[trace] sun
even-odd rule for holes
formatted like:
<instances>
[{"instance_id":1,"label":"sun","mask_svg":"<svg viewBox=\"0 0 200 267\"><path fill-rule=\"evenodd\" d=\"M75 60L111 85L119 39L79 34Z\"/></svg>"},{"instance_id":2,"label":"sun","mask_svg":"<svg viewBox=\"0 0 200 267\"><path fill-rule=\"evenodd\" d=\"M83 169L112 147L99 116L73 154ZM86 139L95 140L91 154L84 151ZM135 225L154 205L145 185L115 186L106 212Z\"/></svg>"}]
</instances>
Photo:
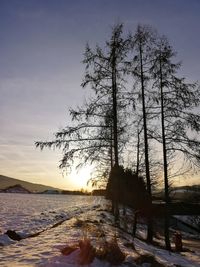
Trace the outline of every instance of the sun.
<instances>
[{"instance_id":1,"label":"sun","mask_svg":"<svg viewBox=\"0 0 200 267\"><path fill-rule=\"evenodd\" d=\"M88 180L92 177L91 176L93 168L93 167L88 165L84 167L83 167L79 170L73 169L70 174L70 179L74 187L75 188L80 190L81 189L91 189L91 186L87 185Z\"/></svg>"}]
</instances>

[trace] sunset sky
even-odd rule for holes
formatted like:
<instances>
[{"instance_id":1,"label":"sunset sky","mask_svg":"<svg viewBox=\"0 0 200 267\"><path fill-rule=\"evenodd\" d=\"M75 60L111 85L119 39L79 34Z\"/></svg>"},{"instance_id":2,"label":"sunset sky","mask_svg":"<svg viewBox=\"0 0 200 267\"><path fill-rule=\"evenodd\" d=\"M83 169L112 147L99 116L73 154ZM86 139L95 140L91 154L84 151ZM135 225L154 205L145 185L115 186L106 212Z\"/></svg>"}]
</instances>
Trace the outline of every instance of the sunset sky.
<instances>
[{"instance_id":1,"label":"sunset sky","mask_svg":"<svg viewBox=\"0 0 200 267\"><path fill-rule=\"evenodd\" d=\"M34 147L34 142L40 140L51 140L52 134L62 127L70 124L68 112L69 107L75 107L83 102L84 96L84 91L80 86L84 72L84 67L81 63L86 42L91 44L102 43L107 39L111 31L111 27L118 22L123 22L127 30L134 31L138 23L149 24L156 28L158 32L167 35L183 63L182 73L188 80L195 81L200 79L200 0L195 0L52 0L0 0L0 174L32 182L45 184L62 188L74 189L84 187L90 171L86 168L77 175L75 171L70 175L63 175L57 166L61 157L61 152L45 150L42 152Z\"/></svg>"}]
</instances>

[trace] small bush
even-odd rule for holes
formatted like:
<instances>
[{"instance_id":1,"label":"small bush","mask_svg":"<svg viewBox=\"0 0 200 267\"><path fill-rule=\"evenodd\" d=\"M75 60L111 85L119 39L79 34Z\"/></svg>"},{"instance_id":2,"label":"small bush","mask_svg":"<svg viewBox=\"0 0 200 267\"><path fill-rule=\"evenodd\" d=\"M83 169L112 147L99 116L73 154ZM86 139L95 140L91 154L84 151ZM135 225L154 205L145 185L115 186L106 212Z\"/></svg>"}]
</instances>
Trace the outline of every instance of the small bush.
<instances>
[{"instance_id":1,"label":"small bush","mask_svg":"<svg viewBox=\"0 0 200 267\"><path fill-rule=\"evenodd\" d=\"M80 241L79 242L80 251L79 258L78 260L79 264L84 265L92 263L95 257L95 250L90 241L90 239L86 239L88 238L84 239Z\"/></svg>"},{"instance_id":2,"label":"small bush","mask_svg":"<svg viewBox=\"0 0 200 267\"><path fill-rule=\"evenodd\" d=\"M121 250L118 245L116 238L115 238L110 242L105 242L103 246L98 250L96 252L96 257L100 259L100 260L104 260L109 262L109 263L113 265L117 265L121 264L124 260L125 259L125 255Z\"/></svg>"}]
</instances>

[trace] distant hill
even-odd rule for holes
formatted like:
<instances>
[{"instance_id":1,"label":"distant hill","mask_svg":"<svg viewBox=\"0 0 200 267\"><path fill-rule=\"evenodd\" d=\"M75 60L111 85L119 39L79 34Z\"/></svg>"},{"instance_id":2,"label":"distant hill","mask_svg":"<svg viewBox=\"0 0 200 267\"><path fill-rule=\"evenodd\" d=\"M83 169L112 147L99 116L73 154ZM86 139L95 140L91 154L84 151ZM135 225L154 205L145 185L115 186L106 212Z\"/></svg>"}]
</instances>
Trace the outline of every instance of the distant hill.
<instances>
[{"instance_id":1,"label":"distant hill","mask_svg":"<svg viewBox=\"0 0 200 267\"><path fill-rule=\"evenodd\" d=\"M11 186L20 185L29 191L34 192L42 192L46 190L56 190L61 191L61 189L55 188L53 187L40 184L37 184L24 181L17 179L11 178L6 176L0 175L0 189L4 189Z\"/></svg>"},{"instance_id":2,"label":"distant hill","mask_svg":"<svg viewBox=\"0 0 200 267\"><path fill-rule=\"evenodd\" d=\"M5 189L0 189L0 192L7 193L23 193L28 194L26 193L30 193L32 192L23 187L19 184L19 185L10 186Z\"/></svg>"},{"instance_id":3,"label":"distant hill","mask_svg":"<svg viewBox=\"0 0 200 267\"><path fill-rule=\"evenodd\" d=\"M193 202L200 203L200 185L198 184L199 185L194 185L184 186L174 187L170 188L170 196L172 200L177 200L189 202ZM154 193L155 200L156 199L164 199L164 190L157 192Z\"/></svg>"},{"instance_id":4,"label":"distant hill","mask_svg":"<svg viewBox=\"0 0 200 267\"><path fill-rule=\"evenodd\" d=\"M200 184L195 184L197 185L182 186L172 188L172 190L176 190L174 191L179 190L191 191L200 192Z\"/></svg>"},{"instance_id":5,"label":"distant hill","mask_svg":"<svg viewBox=\"0 0 200 267\"><path fill-rule=\"evenodd\" d=\"M176 200L186 201L200 203L200 186L198 185L195 185L191 186L184 186L172 188L171 193L171 197Z\"/></svg>"}]
</instances>

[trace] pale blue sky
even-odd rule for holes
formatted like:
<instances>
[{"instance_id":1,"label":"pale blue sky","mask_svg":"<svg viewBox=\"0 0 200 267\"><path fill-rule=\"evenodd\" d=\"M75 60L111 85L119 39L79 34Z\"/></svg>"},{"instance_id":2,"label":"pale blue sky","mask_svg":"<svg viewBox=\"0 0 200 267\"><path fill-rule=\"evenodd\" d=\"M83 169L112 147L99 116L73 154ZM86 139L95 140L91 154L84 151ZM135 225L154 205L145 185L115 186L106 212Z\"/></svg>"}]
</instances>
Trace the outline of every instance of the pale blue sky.
<instances>
[{"instance_id":1,"label":"pale blue sky","mask_svg":"<svg viewBox=\"0 0 200 267\"><path fill-rule=\"evenodd\" d=\"M161 33L166 34L178 53L178 58L183 61L183 74L190 80L198 80L200 73L200 55L199 51L200 45L200 0L80 0L0 0L0 123L1 127L0 134L0 174L34 182L47 184L60 187L71 188L80 187L77 182L73 182L70 176L64 178L57 166L61 156L60 152L40 151L35 149L34 140L44 140L51 137L58 128L69 123L69 118L67 113L69 106L75 106L81 103L83 99L84 91L80 86L84 71L84 67L81 63L84 48L87 41L91 44L103 43L109 35L112 25L117 22L124 22L127 32L135 29L138 23L149 24L156 28ZM86 171L78 176L87 176Z\"/></svg>"}]
</instances>

